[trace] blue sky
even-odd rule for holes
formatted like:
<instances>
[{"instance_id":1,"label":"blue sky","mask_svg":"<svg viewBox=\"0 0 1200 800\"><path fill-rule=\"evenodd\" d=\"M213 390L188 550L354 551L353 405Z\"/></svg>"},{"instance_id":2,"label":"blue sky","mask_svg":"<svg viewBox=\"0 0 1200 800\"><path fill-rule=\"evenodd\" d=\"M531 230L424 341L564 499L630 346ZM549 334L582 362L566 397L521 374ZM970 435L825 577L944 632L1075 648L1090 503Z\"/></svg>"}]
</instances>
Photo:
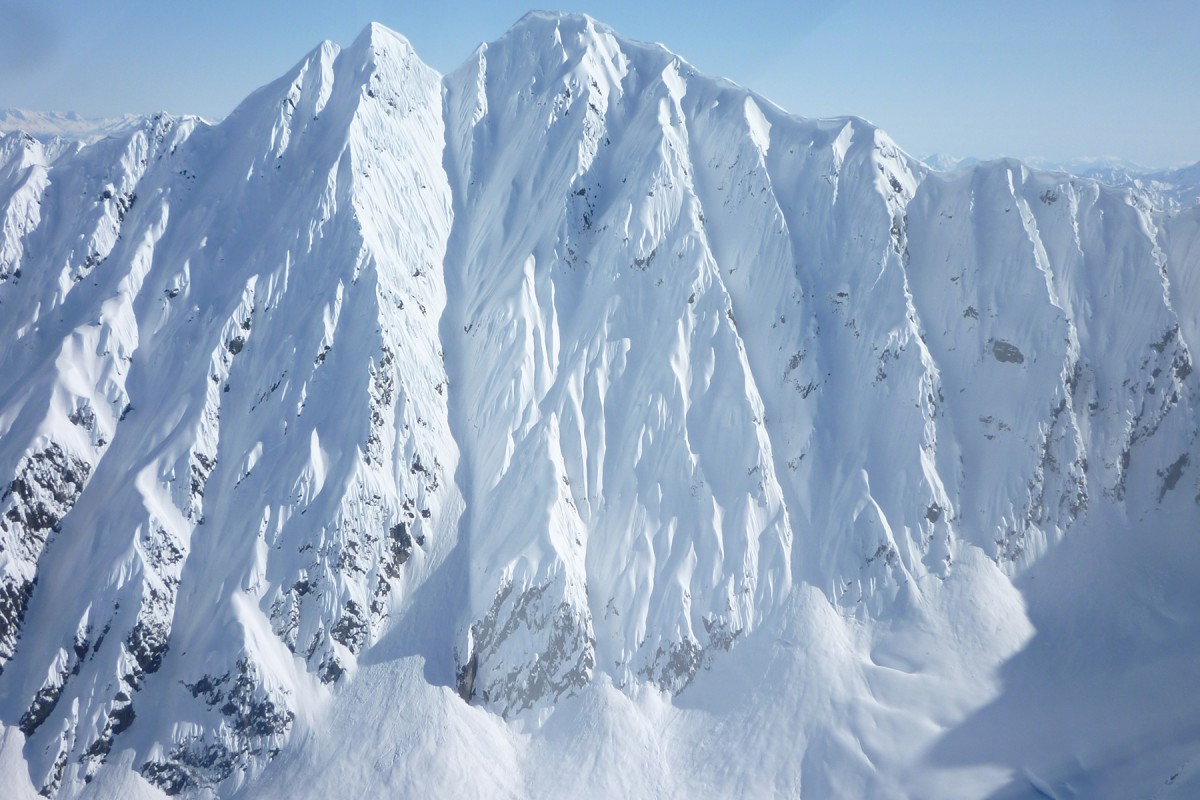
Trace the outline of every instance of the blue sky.
<instances>
[{"instance_id":1,"label":"blue sky","mask_svg":"<svg viewBox=\"0 0 1200 800\"><path fill-rule=\"evenodd\" d=\"M723 75L752 88L791 111L807 116L857 114L881 125L909 152L1058 158L1115 155L1153 166L1200 160L1200 6L1196 0L890 0L742 0L738 2L597 1L563 8L587 12L629 37L663 42L704 72ZM79 111L90 116L162 110L221 117L254 88L280 75L323 38L347 44L368 21L377 20L407 35L425 61L443 72L456 67L480 41L495 39L530 7L528 2L329 0L216 0L184 3L171 0L0 0L0 107Z\"/></svg>"}]
</instances>

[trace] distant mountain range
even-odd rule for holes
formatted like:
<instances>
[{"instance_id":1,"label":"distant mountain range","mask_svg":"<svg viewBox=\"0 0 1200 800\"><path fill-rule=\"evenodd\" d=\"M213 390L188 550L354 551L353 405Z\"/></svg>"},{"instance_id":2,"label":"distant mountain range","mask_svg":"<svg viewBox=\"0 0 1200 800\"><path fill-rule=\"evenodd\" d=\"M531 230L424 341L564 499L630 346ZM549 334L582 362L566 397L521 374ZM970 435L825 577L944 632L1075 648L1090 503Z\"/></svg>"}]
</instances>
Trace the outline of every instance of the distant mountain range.
<instances>
[{"instance_id":1,"label":"distant mountain range","mask_svg":"<svg viewBox=\"0 0 1200 800\"><path fill-rule=\"evenodd\" d=\"M1096 180L1107 185L1130 189L1143 197L1154 206L1166 210L1175 210L1200 205L1200 162L1178 167L1150 169L1116 157L1084 158L1061 161L1038 158L1022 159L1029 166L1046 171L1067 173ZM945 172L968 168L980 164L983 160L973 157L960 157L935 154L924 157L922 161L932 169Z\"/></svg>"},{"instance_id":2,"label":"distant mountain range","mask_svg":"<svg viewBox=\"0 0 1200 800\"><path fill-rule=\"evenodd\" d=\"M43 140L59 137L75 141L92 142L102 138L130 133L144 121L145 116L129 114L112 118L86 118L71 112L51 112L16 109L0 109L0 133L19 131Z\"/></svg>"}]
</instances>

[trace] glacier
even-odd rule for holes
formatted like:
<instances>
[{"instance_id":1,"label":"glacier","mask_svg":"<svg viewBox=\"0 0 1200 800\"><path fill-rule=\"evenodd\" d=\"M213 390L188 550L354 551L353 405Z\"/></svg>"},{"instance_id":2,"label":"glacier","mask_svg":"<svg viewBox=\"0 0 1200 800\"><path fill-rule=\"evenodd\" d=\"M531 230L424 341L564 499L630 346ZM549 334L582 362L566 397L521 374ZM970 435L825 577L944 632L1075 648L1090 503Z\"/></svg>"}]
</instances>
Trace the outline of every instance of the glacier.
<instances>
[{"instance_id":1,"label":"glacier","mask_svg":"<svg viewBox=\"0 0 1200 800\"><path fill-rule=\"evenodd\" d=\"M445 77L424 64L403 36L373 24L345 49L327 41L217 124L160 114L95 142L11 132L0 138L0 790L5 797L552 796L1191 797L1199 788L1200 652L1200 408L1191 351L1200 345L1200 205L1002 159L937 173L862 118L797 118L737 84L704 76L663 46L630 41L588 16L532 12Z\"/></svg>"}]
</instances>

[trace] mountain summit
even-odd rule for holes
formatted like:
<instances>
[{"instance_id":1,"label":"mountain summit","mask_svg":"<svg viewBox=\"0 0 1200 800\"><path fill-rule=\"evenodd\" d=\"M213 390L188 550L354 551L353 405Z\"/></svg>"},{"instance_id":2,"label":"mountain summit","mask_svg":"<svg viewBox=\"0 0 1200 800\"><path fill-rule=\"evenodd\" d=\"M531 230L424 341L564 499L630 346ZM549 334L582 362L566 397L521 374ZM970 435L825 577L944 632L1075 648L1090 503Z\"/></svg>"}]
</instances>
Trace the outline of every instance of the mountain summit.
<instances>
[{"instance_id":1,"label":"mountain summit","mask_svg":"<svg viewBox=\"0 0 1200 800\"><path fill-rule=\"evenodd\" d=\"M13 132L0 139L0 595L0 790L6 797L363 795L948 797L1052 794L1188 796L1200 780L1194 760L1200 507L1200 407L1191 351L1200 344L1200 208L1162 212L1138 193L1004 159L936 174L860 118L804 120L727 81L705 77L663 47L629 41L588 17L532 12L446 77L427 67L401 35L372 24L346 49L326 42L216 125L159 115L120 135L67 147Z\"/></svg>"}]
</instances>

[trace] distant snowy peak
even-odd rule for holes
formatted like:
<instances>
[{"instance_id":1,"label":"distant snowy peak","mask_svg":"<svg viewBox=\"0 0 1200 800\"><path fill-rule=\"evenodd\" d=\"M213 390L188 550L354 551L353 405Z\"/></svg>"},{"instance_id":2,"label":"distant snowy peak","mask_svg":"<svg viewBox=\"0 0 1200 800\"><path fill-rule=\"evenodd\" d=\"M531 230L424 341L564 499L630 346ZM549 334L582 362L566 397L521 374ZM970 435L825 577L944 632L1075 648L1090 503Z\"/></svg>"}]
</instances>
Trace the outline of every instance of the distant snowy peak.
<instances>
[{"instance_id":1,"label":"distant snowy peak","mask_svg":"<svg viewBox=\"0 0 1200 800\"><path fill-rule=\"evenodd\" d=\"M73 112L50 112L15 109L0 109L0 133L22 132L41 140L57 138L88 143L108 137L124 135L135 129L146 119L145 115L128 114L113 118L90 118L81 116Z\"/></svg>"},{"instance_id":2,"label":"distant snowy peak","mask_svg":"<svg viewBox=\"0 0 1200 800\"><path fill-rule=\"evenodd\" d=\"M1054 159L1034 156L1024 158L1023 161L1033 167L1048 171L1061 171L1086 177L1092 175L1125 173L1130 174L1140 174L1152 171L1142 165L1124 158L1111 156L1085 156L1068 159Z\"/></svg>"},{"instance_id":3,"label":"distant snowy peak","mask_svg":"<svg viewBox=\"0 0 1200 800\"><path fill-rule=\"evenodd\" d=\"M971 156L959 156L941 153L935 153L920 157L921 161L931 169L940 172L947 172L971 167L979 163L979 159Z\"/></svg>"},{"instance_id":4,"label":"distant snowy peak","mask_svg":"<svg viewBox=\"0 0 1200 800\"><path fill-rule=\"evenodd\" d=\"M1151 169L1121 158L1111 157L1088 157L1065 160L1034 158L1023 159L1024 163L1037 169L1049 172L1063 172L1134 192L1153 207L1171 211L1200 205L1200 163L1164 169ZM985 161L972 156L962 157L943 154L932 154L922 158L923 163L936 171L945 172L971 168Z\"/></svg>"},{"instance_id":5,"label":"distant snowy peak","mask_svg":"<svg viewBox=\"0 0 1200 800\"><path fill-rule=\"evenodd\" d=\"M1021 161L1030 167L1046 171L1065 172L1083 177L1093 177L1098 179L1103 176L1125 174L1144 174L1154 171L1133 162L1113 156L1103 157L1082 157L1073 159L1059 160L1037 157L1022 157ZM940 153L936 153L921 157L922 162L939 171L950 171L967 168L993 159L974 156L958 156Z\"/></svg>"},{"instance_id":6,"label":"distant snowy peak","mask_svg":"<svg viewBox=\"0 0 1200 800\"><path fill-rule=\"evenodd\" d=\"M1049 171L1065 172L1098 181L1108 185L1126 189L1143 198L1154 207L1169 211L1174 211L1200 205L1200 162L1191 165L1162 169L1150 169L1116 157L1079 159L1063 162L1033 159L1028 162L1035 167Z\"/></svg>"}]
</instances>

